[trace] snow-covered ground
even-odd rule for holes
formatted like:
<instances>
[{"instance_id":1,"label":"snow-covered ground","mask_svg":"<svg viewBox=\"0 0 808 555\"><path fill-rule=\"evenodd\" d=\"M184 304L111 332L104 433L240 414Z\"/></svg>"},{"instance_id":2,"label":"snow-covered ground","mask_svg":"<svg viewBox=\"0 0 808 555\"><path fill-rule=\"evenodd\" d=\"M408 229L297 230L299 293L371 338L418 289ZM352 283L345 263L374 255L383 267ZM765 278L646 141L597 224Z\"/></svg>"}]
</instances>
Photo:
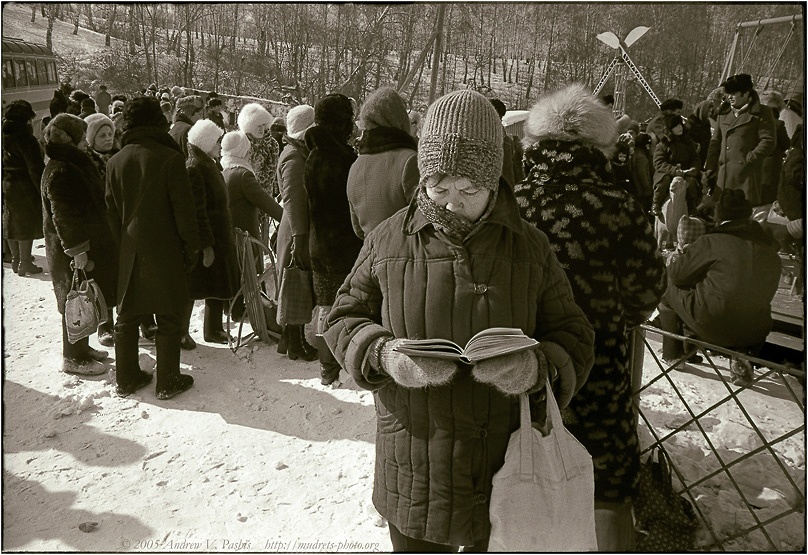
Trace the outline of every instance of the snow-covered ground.
<instances>
[{"instance_id":1,"label":"snow-covered ground","mask_svg":"<svg viewBox=\"0 0 808 555\"><path fill-rule=\"evenodd\" d=\"M3 396L3 549L17 551L277 551L296 552L389 551L391 546L386 525L371 506L375 420L372 395L358 388L343 372L339 388L320 386L317 362L292 361L276 353L274 345L253 343L234 354L225 346L205 344L201 339L202 303L197 303L190 328L199 348L182 354L182 370L195 376L195 387L170 401L156 401L153 385L124 400L114 396L114 371L86 380L60 373L61 341L59 317L48 273L22 279L4 265L2 273L4 371ZM761 453L732 468L733 476L763 520L800 502L771 456ZM804 423L804 416L780 382L769 380L739 396L769 440ZM699 505L719 535L745 528L753 521L725 474L715 476L695 489ZM725 463L758 446L754 434L739 410L727 403L699 419ZM719 466L697 431L686 430L664 444L689 483ZM697 415L728 392L707 365L695 365L673 377ZM663 381L646 390L641 406L659 434L676 428L688 419L679 400ZM804 549L804 511L766 526L780 550ZM804 433L799 433L773 447L804 493L805 467ZM759 531L728 546L732 550L754 551L770 549ZM153 364L154 344L141 341L141 365ZM659 372L649 354L644 364L646 382ZM46 265L42 240L34 246L37 264ZM699 545L708 545L712 539L704 529L698 533ZM642 430L643 441L650 442L650 432ZM802 395L796 379L791 385Z\"/></svg>"}]
</instances>

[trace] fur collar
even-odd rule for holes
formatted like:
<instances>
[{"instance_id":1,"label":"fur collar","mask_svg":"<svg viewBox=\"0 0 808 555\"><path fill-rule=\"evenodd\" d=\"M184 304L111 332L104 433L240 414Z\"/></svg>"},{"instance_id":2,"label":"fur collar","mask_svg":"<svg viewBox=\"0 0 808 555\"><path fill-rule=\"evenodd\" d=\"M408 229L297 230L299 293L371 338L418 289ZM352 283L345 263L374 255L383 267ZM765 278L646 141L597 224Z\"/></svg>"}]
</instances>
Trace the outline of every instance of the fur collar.
<instances>
[{"instance_id":1,"label":"fur collar","mask_svg":"<svg viewBox=\"0 0 808 555\"><path fill-rule=\"evenodd\" d=\"M303 139L291 139L288 135L284 135L284 138L288 146L290 146L294 149L298 150L302 154L304 158L307 158L309 154L309 150L305 143Z\"/></svg>"},{"instance_id":2,"label":"fur collar","mask_svg":"<svg viewBox=\"0 0 808 555\"><path fill-rule=\"evenodd\" d=\"M405 148L417 150L417 145L413 137L408 133L397 128L387 127L381 127L372 129L365 130L359 143L359 154L375 154L401 148Z\"/></svg>"},{"instance_id":3,"label":"fur collar","mask_svg":"<svg viewBox=\"0 0 808 555\"><path fill-rule=\"evenodd\" d=\"M320 125L316 125L308 129L304 137L306 146L312 151L316 149L323 150L349 150L353 153L353 150L348 143L338 140L334 134L326 127Z\"/></svg>"}]
</instances>

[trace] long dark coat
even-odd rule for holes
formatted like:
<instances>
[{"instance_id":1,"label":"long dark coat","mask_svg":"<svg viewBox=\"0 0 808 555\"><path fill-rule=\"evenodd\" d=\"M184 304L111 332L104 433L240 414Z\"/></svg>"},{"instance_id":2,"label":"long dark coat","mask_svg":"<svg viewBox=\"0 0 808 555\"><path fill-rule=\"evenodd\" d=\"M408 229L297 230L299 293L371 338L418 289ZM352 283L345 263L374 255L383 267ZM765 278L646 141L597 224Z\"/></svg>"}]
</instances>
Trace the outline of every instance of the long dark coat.
<instances>
[{"instance_id":1,"label":"long dark coat","mask_svg":"<svg viewBox=\"0 0 808 555\"><path fill-rule=\"evenodd\" d=\"M277 221L281 219L283 210L271 196L268 192L259 185L252 171L240 166L225 167L223 174L227 189L231 219L233 227L248 232L251 237L260 239L259 222L259 212L266 214Z\"/></svg>"},{"instance_id":2,"label":"long dark coat","mask_svg":"<svg viewBox=\"0 0 808 555\"><path fill-rule=\"evenodd\" d=\"M188 155L188 134L193 123L183 112L177 112L175 115L174 122L169 131L169 135L173 138L180 147L183 154L187 157Z\"/></svg>"},{"instance_id":3,"label":"long dark coat","mask_svg":"<svg viewBox=\"0 0 808 555\"><path fill-rule=\"evenodd\" d=\"M763 160L776 148L776 129L771 109L760 104L757 93L753 93L749 107L736 117L733 111L718 116L717 123L709 147L705 168L717 172L717 187L721 189L742 189L753 206L759 205L759 190Z\"/></svg>"},{"instance_id":4,"label":"long dark coat","mask_svg":"<svg viewBox=\"0 0 808 555\"><path fill-rule=\"evenodd\" d=\"M407 389L367 364L366 355L374 339L391 334L397 338L447 338L463 346L475 333L491 327L516 327L535 339L558 343L569 353L581 386L593 361L592 328L573 299L569 282L552 251L545 235L521 219L509 184L501 178L495 207L480 228L462 242L452 239L435 228L417 206L417 200L377 226L367 237L354 267L342 287L329 315L325 339L337 359L361 387L373 390L377 421L373 503L380 513L408 537L449 545L470 545L490 535L489 508L493 474L501 468L510 435L519 425L519 397L505 396L493 387L473 379L468 368L461 368L446 386Z\"/></svg>"},{"instance_id":5,"label":"long dark coat","mask_svg":"<svg viewBox=\"0 0 808 555\"><path fill-rule=\"evenodd\" d=\"M40 146L31 129L25 122L15 122L4 120L2 124L2 170L3 234L4 238L14 240L31 240L43 238L43 221L41 191L41 180L44 167L44 161Z\"/></svg>"},{"instance_id":6,"label":"long dark coat","mask_svg":"<svg viewBox=\"0 0 808 555\"><path fill-rule=\"evenodd\" d=\"M305 136L306 145L311 151L305 165L304 182L309 201L310 232L309 236L316 304L329 306L333 303L337 290L352 268L362 246L362 241L354 233L346 187L349 171L357 156L348 144L336 140L332 134L323 127L315 126L308 130Z\"/></svg>"},{"instance_id":7,"label":"long dark coat","mask_svg":"<svg viewBox=\"0 0 808 555\"><path fill-rule=\"evenodd\" d=\"M575 298L595 330L595 362L587 381L564 412L565 425L592 454L595 471L595 498L602 501L623 502L632 495L639 467L639 447L632 398L632 382L629 365L629 328L645 321L658 304L665 290L665 266L646 215L636 199L610 182L606 159L601 152L578 142L544 140L525 148L525 160L529 170L527 178L514 189L523 217L546 234L552 248L570 280Z\"/></svg>"},{"instance_id":8,"label":"long dark coat","mask_svg":"<svg viewBox=\"0 0 808 555\"><path fill-rule=\"evenodd\" d=\"M291 257L291 249L292 237L296 235L305 236L308 242L309 225L308 198L304 185L304 171L306 160L309 152L302 140L297 140L286 137L287 144L280 156L278 162L277 179L283 204L283 215L278 228L277 249L277 265L279 270L289 265ZM308 249L308 243L302 246L302 257L307 269L310 269L311 262Z\"/></svg>"},{"instance_id":9,"label":"long dark coat","mask_svg":"<svg viewBox=\"0 0 808 555\"><path fill-rule=\"evenodd\" d=\"M193 198L185 166L185 159L179 147L166 132L154 127L137 127L123 134L124 148L107 163L107 183L106 198L108 222L120 249L120 269L118 285L118 312L126 311L131 314L179 314L186 310L189 299L188 281L186 270L197 258L199 241Z\"/></svg>"},{"instance_id":10,"label":"long dark coat","mask_svg":"<svg viewBox=\"0 0 808 555\"><path fill-rule=\"evenodd\" d=\"M189 143L189 154L185 164L194 198L199 233L200 251L210 246L214 249L214 263L206 269L202 263L202 252L195 267L189 275L189 288L192 299L214 298L226 300L234 296L239 286L239 273L232 222L231 222L226 185L216 162L197 147Z\"/></svg>"},{"instance_id":11,"label":"long dark coat","mask_svg":"<svg viewBox=\"0 0 808 555\"><path fill-rule=\"evenodd\" d=\"M88 243L88 257L94 264L93 270L86 271L87 276L98 283L107 302L112 306L116 301L118 278L118 250L107 223L104 185L94 164L87 154L72 145L49 143L46 147L46 152L50 159L42 176L42 209L44 216L44 232L47 259L59 312L63 313L67 294L70 290L73 273L70 264L72 258L64 252Z\"/></svg>"}]
</instances>

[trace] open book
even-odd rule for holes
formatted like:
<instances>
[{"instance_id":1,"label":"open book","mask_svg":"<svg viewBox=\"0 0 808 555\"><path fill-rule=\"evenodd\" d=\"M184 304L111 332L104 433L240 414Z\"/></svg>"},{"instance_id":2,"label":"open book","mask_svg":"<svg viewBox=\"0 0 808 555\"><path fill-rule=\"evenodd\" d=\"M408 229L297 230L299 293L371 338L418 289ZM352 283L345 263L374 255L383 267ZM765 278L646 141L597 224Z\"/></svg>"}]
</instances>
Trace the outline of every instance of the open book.
<instances>
[{"instance_id":1,"label":"open book","mask_svg":"<svg viewBox=\"0 0 808 555\"><path fill-rule=\"evenodd\" d=\"M394 349L399 352L411 356L417 356L455 360L470 364L507 354L515 353L533 348L539 345L538 341L525 335L519 328L489 328L478 333L470 339L464 348L447 339L415 339L405 340Z\"/></svg>"}]
</instances>

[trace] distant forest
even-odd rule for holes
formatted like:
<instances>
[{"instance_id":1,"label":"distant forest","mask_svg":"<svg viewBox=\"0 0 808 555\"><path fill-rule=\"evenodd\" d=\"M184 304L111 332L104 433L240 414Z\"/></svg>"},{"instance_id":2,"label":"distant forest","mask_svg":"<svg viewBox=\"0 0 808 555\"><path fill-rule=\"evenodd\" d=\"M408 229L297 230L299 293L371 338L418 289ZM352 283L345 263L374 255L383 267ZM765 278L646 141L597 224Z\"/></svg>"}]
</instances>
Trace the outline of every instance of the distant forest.
<instances>
[{"instance_id":1,"label":"distant forest","mask_svg":"<svg viewBox=\"0 0 808 555\"><path fill-rule=\"evenodd\" d=\"M415 109L426 104L430 82L438 4L179 3L175 4L31 3L31 20L46 18L49 24L44 43L49 41L54 20L67 21L106 35L106 44L118 44L95 55L88 67L74 68L73 84L102 80L112 89L133 91L151 84L177 85L223 93L312 102L331 91L340 91L361 101L368 93L385 84L397 86ZM526 109L540 94L576 80L594 87L617 52L596 39L597 34L609 30L621 38L638 25L650 27L650 31L628 49L632 58L659 98L678 97L691 107L717 86L735 30L740 22L799 14L804 4L658 3L446 3L436 94L469 86L489 96L498 96L512 109ZM804 22L764 27L757 36L754 29L744 29L733 70L751 73L759 85L769 77L768 87L786 92L804 80ZM637 81L628 78L625 111L640 116L652 113L656 107ZM607 82L601 94L612 93L614 78Z\"/></svg>"}]
</instances>

